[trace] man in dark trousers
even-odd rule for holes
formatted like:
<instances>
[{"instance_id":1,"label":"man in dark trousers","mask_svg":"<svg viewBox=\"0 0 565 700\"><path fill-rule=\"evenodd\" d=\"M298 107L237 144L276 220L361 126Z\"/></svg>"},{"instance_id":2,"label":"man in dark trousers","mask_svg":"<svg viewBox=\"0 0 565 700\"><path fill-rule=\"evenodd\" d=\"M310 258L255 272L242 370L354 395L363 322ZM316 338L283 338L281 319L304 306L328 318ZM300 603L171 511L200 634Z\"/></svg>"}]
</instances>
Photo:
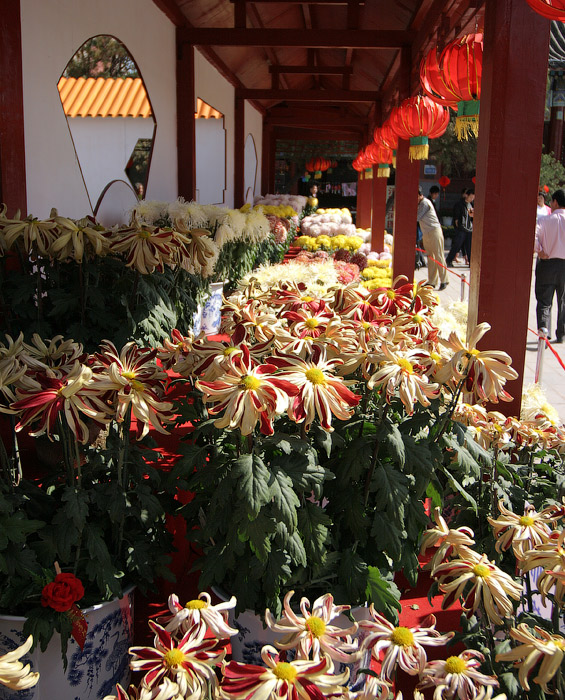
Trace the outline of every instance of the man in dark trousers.
<instances>
[{"instance_id":1,"label":"man in dark trousers","mask_svg":"<svg viewBox=\"0 0 565 700\"><path fill-rule=\"evenodd\" d=\"M535 249L538 256L536 267L535 292L537 301L537 320L538 328L544 335L548 334L551 318L551 309L554 295L557 295L557 306L558 310L555 343L562 343L565 332L565 192L562 188L553 193L550 204L552 211L551 215L539 218L536 226Z\"/></svg>"},{"instance_id":2,"label":"man in dark trousers","mask_svg":"<svg viewBox=\"0 0 565 700\"><path fill-rule=\"evenodd\" d=\"M453 213L453 218L454 234L452 240L451 247L446 260L447 267L453 267L453 263L454 259L463 246L466 239L472 232L472 222L470 218L468 204L468 198L465 189L461 198L455 205Z\"/></svg>"}]
</instances>

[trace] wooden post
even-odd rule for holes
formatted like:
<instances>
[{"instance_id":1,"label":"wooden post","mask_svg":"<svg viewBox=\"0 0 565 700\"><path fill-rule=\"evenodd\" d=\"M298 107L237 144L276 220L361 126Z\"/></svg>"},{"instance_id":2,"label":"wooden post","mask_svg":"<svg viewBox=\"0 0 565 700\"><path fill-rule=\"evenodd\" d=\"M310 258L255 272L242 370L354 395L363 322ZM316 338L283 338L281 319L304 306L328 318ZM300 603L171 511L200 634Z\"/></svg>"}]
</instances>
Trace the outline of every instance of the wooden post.
<instances>
[{"instance_id":1,"label":"wooden post","mask_svg":"<svg viewBox=\"0 0 565 700\"><path fill-rule=\"evenodd\" d=\"M371 242L371 250L379 253L384 251L384 234L386 218L386 202L387 178L374 177L373 181L372 204Z\"/></svg>"},{"instance_id":2,"label":"wooden post","mask_svg":"<svg viewBox=\"0 0 565 700\"><path fill-rule=\"evenodd\" d=\"M182 28L177 28L176 32L177 50L176 79L177 87L177 149L178 171L178 194L188 201L194 200L196 196L196 169L195 146L195 109L196 105L194 71L194 47L188 44L182 40Z\"/></svg>"},{"instance_id":3,"label":"wooden post","mask_svg":"<svg viewBox=\"0 0 565 700\"><path fill-rule=\"evenodd\" d=\"M542 143L550 22L537 14L522 0L486 0L484 53L477 166L477 186L472 249L468 333L479 323L486 321L493 327L479 347L503 350L510 354L520 378L508 384L508 391L516 398L510 403L499 402L497 409L508 415L519 415L520 411L527 333L528 313L536 215L536 198L538 189Z\"/></svg>"},{"instance_id":4,"label":"wooden post","mask_svg":"<svg viewBox=\"0 0 565 700\"><path fill-rule=\"evenodd\" d=\"M24 124L23 105L22 62L20 0L0 0L0 85L0 203L5 203L8 208L8 216L14 215L18 208L24 216L27 210Z\"/></svg>"},{"instance_id":5,"label":"wooden post","mask_svg":"<svg viewBox=\"0 0 565 700\"><path fill-rule=\"evenodd\" d=\"M245 160L244 156L245 140L245 100L235 97L234 127L234 207L239 208L243 206L245 199Z\"/></svg>"},{"instance_id":6,"label":"wooden post","mask_svg":"<svg viewBox=\"0 0 565 700\"><path fill-rule=\"evenodd\" d=\"M366 178L366 173L359 173L357 187L357 201L356 206L357 210L356 219L356 225L360 228L369 228L371 225L371 212L372 190L372 180Z\"/></svg>"},{"instance_id":7,"label":"wooden post","mask_svg":"<svg viewBox=\"0 0 565 700\"><path fill-rule=\"evenodd\" d=\"M418 190L420 166L420 160L411 161L409 157L409 140L399 139L397 154L395 200L394 236L393 251L393 279L400 275L405 275L409 281L413 281L415 265L415 250L417 227Z\"/></svg>"}]
</instances>

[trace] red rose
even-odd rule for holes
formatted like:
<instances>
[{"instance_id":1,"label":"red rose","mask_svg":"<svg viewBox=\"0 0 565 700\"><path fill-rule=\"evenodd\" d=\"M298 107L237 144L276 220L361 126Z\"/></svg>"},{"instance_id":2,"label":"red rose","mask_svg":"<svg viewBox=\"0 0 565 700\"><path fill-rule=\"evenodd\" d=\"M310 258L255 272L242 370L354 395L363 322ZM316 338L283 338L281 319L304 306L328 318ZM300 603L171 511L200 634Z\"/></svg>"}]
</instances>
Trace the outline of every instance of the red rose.
<instances>
[{"instance_id":1,"label":"red rose","mask_svg":"<svg viewBox=\"0 0 565 700\"><path fill-rule=\"evenodd\" d=\"M82 583L74 574L68 573L56 574L54 581L46 585L43 589L41 602L44 607L50 607L59 612L64 612L70 609L75 602L81 599L84 595L84 589Z\"/></svg>"}]
</instances>

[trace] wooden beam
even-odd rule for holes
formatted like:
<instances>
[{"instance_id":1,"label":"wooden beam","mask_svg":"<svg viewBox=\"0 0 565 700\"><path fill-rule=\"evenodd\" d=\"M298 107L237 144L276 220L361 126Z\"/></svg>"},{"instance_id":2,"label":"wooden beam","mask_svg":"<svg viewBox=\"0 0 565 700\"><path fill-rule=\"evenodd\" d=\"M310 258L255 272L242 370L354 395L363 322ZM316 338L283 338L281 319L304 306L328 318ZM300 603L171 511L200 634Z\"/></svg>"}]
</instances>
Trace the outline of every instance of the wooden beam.
<instances>
[{"instance_id":1,"label":"wooden beam","mask_svg":"<svg viewBox=\"0 0 565 700\"><path fill-rule=\"evenodd\" d=\"M497 403L495 409L509 415L519 416L526 349L530 288L536 219L535 204L540 171L550 23L530 9L523 0L487 0L486 4L480 125L477 154L476 180L477 184L471 264L471 284L469 304L468 333L479 323L488 322L492 329L480 343L480 349L505 350L512 358L512 364L518 373L518 378L507 385L508 392L514 397L514 401ZM508 193L512 193L512 205L508 206Z\"/></svg>"},{"instance_id":2,"label":"wooden beam","mask_svg":"<svg viewBox=\"0 0 565 700\"><path fill-rule=\"evenodd\" d=\"M187 22L186 18L174 0L153 0L154 4L165 14L174 25L178 27L185 26Z\"/></svg>"},{"instance_id":3,"label":"wooden beam","mask_svg":"<svg viewBox=\"0 0 565 700\"><path fill-rule=\"evenodd\" d=\"M376 177L376 172L377 168L373 168L374 174L373 180L372 207L371 234L371 250L375 252L384 252L384 237L386 217L386 206L387 178L382 178Z\"/></svg>"},{"instance_id":4,"label":"wooden beam","mask_svg":"<svg viewBox=\"0 0 565 700\"><path fill-rule=\"evenodd\" d=\"M360 130L354 131L352 130L348 131L341 129L332 131L330 126L327 131L322 128L310 126L290 127L278 127L274 129L275 138L286 140L326 141L349 141L359 143L363 140L363 134Z\"/></svg>"},{"instance_id":5,"label":"wooden beam","mask_svg":"<svg viewBox=\"0 0 565 700\"><path fill-rule=\"evenodd\" d=\"M350 76L353 71L353 66L323 66L310 64L308 65L299 66L281 65L269 65L269 73L305 74L334 75L348 74Z\"/></svg>"},{"instance_id":6,"label":"wooden beam","mask_svg":"<svg viewBox=\"0 0 565 700\"><path fill-rule=\"evenodd\" d=\"M23 96L20 2L21 0L0 0L0 35L3 39L0 43L0 107L0 202L7 204L9 216L14 215L19 208L23 216L27 211L27 204Z\"/></svg>"},{"instance_id":7,"label":"wooden beam","mask_svg":"<svg viewBox=\"0 0 565 700\"><path fill-rule=\"evenodd\" d=\"M396 30L387 31L381 30L342 30L314 29L310 30L300 29L259 29L255 28L241 29L217 28L184 28L184 41L195 46L237 46L276 47L345 48L370 49L397 48L410 44L414 36L412 32Z\"/></svg>"},{"instance_id":8,"label":"wooden beam","mask_svg":"<svg viewBox=\"0 0 565 700\"><path fill-rule=\"evenodd\" d=\"M179 37L181 29L177 27L177 51L176 74L177 98L177 156L178 178L178 195L183 197L188 201L194 200L196 195L196 169L195 146L195 102L196 104L194 69L194 48L185 44Z\"/></svg>"},{"instance_id":9,"label":"wooden beam","mask_svg":"<svg viewBox=\"0 0 565 700\"><path fill-rule=\"evenodd\" d=\"M250 4L247 9L251 25L256 28L264 29L264 24L256 7L252 4ZM279 60L273 48L263 47L264 53L268 63L269 62L273 65L279 65ZM285 77L281 76L279 80L273 78L271 87L276 88L282 87L287 89L289 86Z\"/></svg>"},{"instance_id":10,"label":"wooden beam","mask_svg":"<svg viewBox=\"0 0 565 700\"><path fill-rule=\"evenodd\" d=\"M348 5L350 0L250 0L256 4L298 4L305 5L303 4L312 5ZM361 5L365 5L365 0L355 0ZM231 3L238 1L236 0L230 0Z\"/></svg>"},{"instance_id":11,"label":"wooden beam","mask_svg":"<svg viewBox=\"0 0 565 700\"><path fill-rule=\"evenodd\" d=\"M237 0L234 4L234 27L246 29L247 9L246 4L246 0Z\"/></svg>"},{"instance_id":12,"label":"wooden beam","mask_svg":"<svg viewBox=\"0 0 565 700\"><path fill-rule=\"evenodd\" d=\"M252 100L272 100L300 102L375 102L379 97L379 93L370 91L365 91L321 90L283 90L261 89L236 88L236 95L242 98Z\"/></svg>"}]
</instances>

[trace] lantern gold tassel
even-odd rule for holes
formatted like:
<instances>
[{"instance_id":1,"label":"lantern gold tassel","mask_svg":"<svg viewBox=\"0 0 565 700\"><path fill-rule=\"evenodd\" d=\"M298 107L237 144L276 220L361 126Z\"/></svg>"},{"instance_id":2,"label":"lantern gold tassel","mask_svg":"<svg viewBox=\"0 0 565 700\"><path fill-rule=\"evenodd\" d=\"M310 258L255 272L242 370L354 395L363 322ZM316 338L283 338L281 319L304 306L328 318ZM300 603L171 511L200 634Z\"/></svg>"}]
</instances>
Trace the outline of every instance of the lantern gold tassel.
<instances>
[{"instance_id":1,"label":"lantern gold tassel","mask_svg":"<svg viewBox=\"0 0 565 700\"><path fill-rule=\"evenodd\" d=\"M455 130L457 138L459 141L468 139L471 134L476 137L478 137L479 129L479 115L465 115L461 116L457 116L455 123Z\"/></svg>"},{"instance_id":2,"label":"lantern gold tassel","mask_svg":"<svg viewBox=\"0 0 565 700\"><path fill-rule=\"evenodd\" d=\"M428 158L429 150L429 144L424 144L411 145L409 148L409 156L411 161L416 160L425 160Z\"/></svg>"},{"instance_id":3,"label":"lantern gold tassel","mask_svg":"<svg viewBox=\"0 0 565 700\"><path fill-rule=\"evenodd\" d=\"M373 179L373 170L370 168L365 171L365 179Z\"/></svg>"},{"instance_id":4,"label":"lantern gold tassel","mask_svg":"<svg viewBox=\"0 0 565 700\"><path fill-rule=\"evenodd\" d=\"M390 167L386 164L379 164L377 171L377 177L382 178L388 178L390 175Z\"/></svg>"}]
</instances>

